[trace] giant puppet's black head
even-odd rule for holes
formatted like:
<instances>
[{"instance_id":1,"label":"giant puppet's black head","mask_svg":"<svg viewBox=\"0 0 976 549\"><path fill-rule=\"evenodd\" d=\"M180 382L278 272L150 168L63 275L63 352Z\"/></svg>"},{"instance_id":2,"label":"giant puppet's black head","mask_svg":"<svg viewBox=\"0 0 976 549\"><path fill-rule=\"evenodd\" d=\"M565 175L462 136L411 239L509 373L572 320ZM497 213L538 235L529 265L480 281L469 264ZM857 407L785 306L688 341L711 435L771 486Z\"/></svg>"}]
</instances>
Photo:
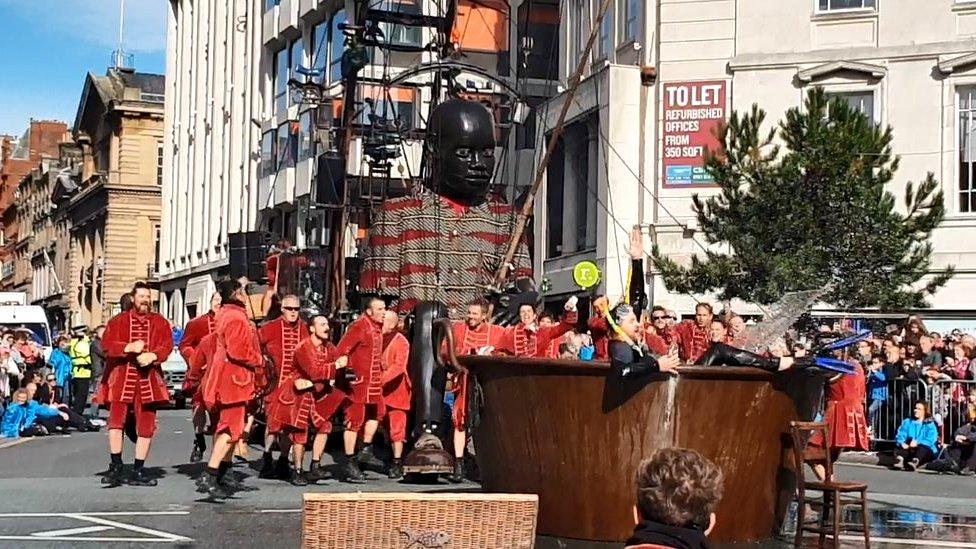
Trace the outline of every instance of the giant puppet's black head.
<instances>
[{"instance_id":1,"label":"giant puppet's black head","mask_svg":"<svg viewBox=\"0 0 976 549\"><path fill-rule=\"evenodd\" d=\"M485 202L494 168L495 136L493 116L485 106L478 102L455 99L451 99L436 106L430 116L427 127L427 142L432 168L431 179L424 184L434 192L460 204L468 206L476 206Z\"/></svg>"}]
</instances>

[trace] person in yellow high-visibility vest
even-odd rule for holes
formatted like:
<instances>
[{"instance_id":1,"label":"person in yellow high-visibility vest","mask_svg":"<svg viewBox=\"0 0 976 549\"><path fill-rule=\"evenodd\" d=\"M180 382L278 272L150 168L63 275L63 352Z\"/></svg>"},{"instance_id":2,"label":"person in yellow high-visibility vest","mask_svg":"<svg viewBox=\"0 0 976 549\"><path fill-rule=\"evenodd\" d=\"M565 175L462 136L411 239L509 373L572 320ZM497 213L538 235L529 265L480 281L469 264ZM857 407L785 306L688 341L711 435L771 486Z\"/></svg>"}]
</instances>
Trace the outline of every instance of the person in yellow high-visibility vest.
<instances>
[{"instance_id":1,"label":"person in yellow high-visibility vest","mask_svg":"<svg viewBox=\"0 0 976 549\"><path fill-rule=\"evenodd\" d=\"M71 393L72 397L71 408L79 414L83 414L86 407L92 376L91 340L86 326L77 326L73 328L73 336L67 353L71 359L72 367L72 389Z\"/></svg>"}]
</instances>

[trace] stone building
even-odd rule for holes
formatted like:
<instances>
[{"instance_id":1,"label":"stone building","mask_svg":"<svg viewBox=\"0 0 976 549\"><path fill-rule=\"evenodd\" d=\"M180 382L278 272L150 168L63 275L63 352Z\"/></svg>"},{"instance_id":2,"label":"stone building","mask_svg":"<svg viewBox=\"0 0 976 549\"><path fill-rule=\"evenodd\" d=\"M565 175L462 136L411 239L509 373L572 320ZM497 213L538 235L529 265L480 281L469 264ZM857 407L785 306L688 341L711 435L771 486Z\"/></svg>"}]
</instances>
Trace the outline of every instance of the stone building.
<instances>
[{"instance_id":1,"label":"stone building","mask_svg":"<svg viewBox=\"0 0 976 549\"><path fill-rule=\"evenodd\" d=\"M952 327L976 328L976 246L969 236L976 227L976 184L973 179L976 100L976 2L968 0L893 1L877 0L785 0L769 2L735 0L612 0L569 116L564 146L550 166L548 188L537 205L536 251L555 293L573 291L572 266L585 258L599 263L605 273L601 291L620 296L627 270L626 229L637 223L645 227L651 241L680 262L702 253L705 245L692 210L692 195L716 192L702 169L701 145L713 145L708 127L726 119L732 109L744 110L757 103L767 111L769 123L779 120L787 109L800 105L807 89L816 85L849 101L875 122L894 127L894 151L902 159L890 192L900 198L907 181L920 181L930 170L941 183L948 207L945 222L933 233L933 270L955 264L957 275L930 300L932 308L924 314L933 329ZM561 11L559 40L555 42L560 80L565 82L576 66L600 2L570 0ZM696 300L710 297L670 294L656 273L649 273L651 301L689 315ZM567 94L561 93L552 100L540 124L550 128ZM872 315L871 311L824 311L818 314ZM732 304L740 312L759 313L746 304Z\"/></svg>"},{"instance_id":2,"label":"stone building","mask_svg":"<svg viewBox=\"0 0 976 549\"><path fill-rule=\"evenodd\" d=\"M154 280L157 273L160 219L160 189L162 176L164 76L111 67L103 77L89 73L85 81L72 131L79 153L67 163L72 177L57 177L51 199L58 211L58 222L69 226L70 242L68 277L63 281L72 317L68 324L96 326L118 311L119 298L138 280Z\"/></svg>"}]
</instances>

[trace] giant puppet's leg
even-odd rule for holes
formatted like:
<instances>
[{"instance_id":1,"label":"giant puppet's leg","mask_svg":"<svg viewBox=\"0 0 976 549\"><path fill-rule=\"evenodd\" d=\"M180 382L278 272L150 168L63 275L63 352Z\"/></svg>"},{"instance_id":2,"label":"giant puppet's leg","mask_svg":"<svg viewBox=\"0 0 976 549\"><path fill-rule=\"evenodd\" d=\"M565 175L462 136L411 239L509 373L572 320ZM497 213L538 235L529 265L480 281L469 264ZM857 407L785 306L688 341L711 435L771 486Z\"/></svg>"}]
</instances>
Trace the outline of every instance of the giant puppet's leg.
<instances>
[{"instance_id":1,"label":"giant puppet's leg","mask_svg":"<svg viewBox=\"0 0 976 549\"><path fill-rule=\"evenodd\" d=\"M722 343L712 343L706 352L695 364L705 366L743 366L754 367L769 371L775 372L779 370L780 362L778 358L769 358Z\"/></svg>"},{"instance_id":2,"label":"giant puppet's leg","mask_svg":"<svg viewBox=\"0 0 976 549\"><path fill-rule=\"evenodd\" d=\"M438 357L441 347L440 337L434 332L441 332L449 311L440 302L421 302L414 310L410 332L411 342L408 368L411 376L416 424L414 433L417 437L414 448L404 459L404 473L429 473L433 474L448 473L453 470L453 459L444 449L438 434L443 418L444 391L448 374Z\"/></svg>"}]
</instances>

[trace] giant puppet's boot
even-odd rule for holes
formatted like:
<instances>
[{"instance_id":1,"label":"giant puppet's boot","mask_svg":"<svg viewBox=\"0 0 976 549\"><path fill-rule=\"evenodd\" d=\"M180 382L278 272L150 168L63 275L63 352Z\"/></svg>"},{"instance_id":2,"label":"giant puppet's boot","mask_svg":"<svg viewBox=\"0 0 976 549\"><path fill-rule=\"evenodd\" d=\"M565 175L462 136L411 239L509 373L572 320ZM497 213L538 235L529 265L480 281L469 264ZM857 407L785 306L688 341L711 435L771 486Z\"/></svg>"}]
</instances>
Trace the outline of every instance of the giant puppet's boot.
<instances>
[{"instance_id":1,"label":"giant puppet's boot","mask_svg":"<svg viewBox=\"0 0 976 549\"><path fill-rule=\"evenodd\" d=\"M454 458L444 450L443 443L437 434L443 419L443 398L448 374L436 351L441 348L448 311L441 302L420 302L413 311L413 320L410 331L411 339L409 367L413 388L414 405L417 426L414 433L419 435L413 449L403 458L403 473L408 474L449 474L453 472Z\"/></svg>"}]
</instances>

